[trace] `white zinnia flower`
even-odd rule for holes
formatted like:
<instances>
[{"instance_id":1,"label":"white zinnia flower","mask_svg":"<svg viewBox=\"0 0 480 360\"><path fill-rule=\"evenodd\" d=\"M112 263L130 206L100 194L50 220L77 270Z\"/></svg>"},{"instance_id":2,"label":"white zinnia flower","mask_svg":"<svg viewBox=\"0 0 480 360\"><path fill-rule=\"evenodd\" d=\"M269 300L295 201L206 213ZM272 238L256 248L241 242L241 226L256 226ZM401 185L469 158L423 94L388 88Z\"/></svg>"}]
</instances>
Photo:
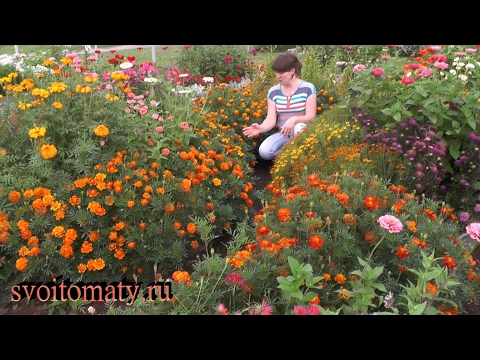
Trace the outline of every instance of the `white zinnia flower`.
<instances>
[{"instance_id":1,"label":"white zinnia flower","mask_svg":"<svg viewBox=\"0 0 480 360\"><path fill-rule=\"evenodd\" d=\"M127 69L133 67L133 64L129 62L125 62L121 64L120 63L120 68L125 69Z\"/></svg>"},{"instance_id":2,"label":"white zinnia flower","mask_svg":"<svg viewBox=\"0 0 480 360\"><path fill-rule=\"evenodd\" d=\"M475 65L471 63L469 63L464 66L468 69L474 69L475 67Z\"/></svg>"},{"instance_id":3,"label":"white zinnia flower","mask_svg":"<svg viewBox=\"0 0 480 360\"><path fill-rule=\"evenodd\" d=\"M203 81L207 83L210 82L214 83L212 82L214 81L213 77L203 77Z\"/></svg>"},{"instance_id":4,"label":"white zinnia flower","mask_svg":"<svg viewBox=\"0 0 480 360\"><path fill-rule=\"evenodd\" d=\"M144 82L153 83L157 83L159 80L153 77L146 77L145 79L144 77Z\"/></svg>"},{"instance_id":5,"label":"white zinnia flower","mask_svg":"<svg viewBox=\"0 0 480 360\"><path fill-rule=\"evenodd\" d=\"M459 79L463 81L467 81L468 79L469 78L465 75L461 74L460 76L459 74Z\"/></svg>"}]
</instances>

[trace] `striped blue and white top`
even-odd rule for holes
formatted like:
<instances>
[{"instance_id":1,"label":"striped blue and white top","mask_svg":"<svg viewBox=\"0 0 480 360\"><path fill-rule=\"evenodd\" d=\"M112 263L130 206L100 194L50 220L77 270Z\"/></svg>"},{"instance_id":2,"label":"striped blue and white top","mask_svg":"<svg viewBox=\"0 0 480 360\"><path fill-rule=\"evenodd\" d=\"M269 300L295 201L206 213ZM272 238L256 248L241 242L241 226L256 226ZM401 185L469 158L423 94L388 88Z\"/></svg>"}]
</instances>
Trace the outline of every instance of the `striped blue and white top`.
<instances>
[{"instance_id":1,"label":"striped blue and white top","mask_svg":"<svg viewBox=\"0 0 480 360\"><path fill-rule=\"evenodd\" d=\"M268 92L267 97L275 102L278 116L278 128L280 129L290 117L294 116L303 115L305 114L307 99L313 94L317 93L317 89L312 83L302 80L302 81L297 89L292 95L288 96L283 93L280 83L270 88Z\"/></svg>"}]
</instances>

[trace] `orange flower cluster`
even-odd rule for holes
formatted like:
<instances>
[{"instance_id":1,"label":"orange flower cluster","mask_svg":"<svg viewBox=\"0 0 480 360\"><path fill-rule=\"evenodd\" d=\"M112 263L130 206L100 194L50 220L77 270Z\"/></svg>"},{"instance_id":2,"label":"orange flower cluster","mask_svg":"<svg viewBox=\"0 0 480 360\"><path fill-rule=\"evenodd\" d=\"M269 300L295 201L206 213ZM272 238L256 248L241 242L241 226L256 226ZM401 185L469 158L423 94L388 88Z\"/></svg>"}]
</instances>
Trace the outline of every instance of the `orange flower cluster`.
<instances>
[{"instance_id":1,"label":"orange flower cluster","mask_svg":"<svg viewBox=\"0 0 480 360\"><path fill-rule=\"evenodd\" d=\"M180 271L176 270L172 275L172 278L174 282L181 283L179 282L184 282L188 284L192 284L193 282L191 279L190 274L186 271Z\"/></svg>"},{"instance_id":2,"label":"orange flower cluster","mask_svg":"<svg viewBox=\"0 0 480 360\"><path fill-rule=\"evenodd\" d=\"M0 244L3 244L7 242L10 237L10 225L8 219L8 214L6 214L0 211Z\"/></svg>"}]
</instances>

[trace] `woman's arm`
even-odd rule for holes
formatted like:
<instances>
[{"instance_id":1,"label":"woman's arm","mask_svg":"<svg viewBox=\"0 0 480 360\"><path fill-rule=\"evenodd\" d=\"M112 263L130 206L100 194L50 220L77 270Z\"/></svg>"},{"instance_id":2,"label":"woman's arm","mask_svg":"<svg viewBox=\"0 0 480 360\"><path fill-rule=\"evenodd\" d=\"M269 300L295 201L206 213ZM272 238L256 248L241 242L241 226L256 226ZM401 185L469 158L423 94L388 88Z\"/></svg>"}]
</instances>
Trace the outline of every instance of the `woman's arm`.
<instances>
[{"instance_id":1,"label":"woman's arm","mask_svg":"<svg viewBox=\"0 0 480 360\"><path fill-rule=\"evenodd\" d=\"M266 132L270 130L276 125L277 119L276 106L274 101L270 99L267 99L267 105L268 103L267 111L267 115L264 121L260 124L259 123L259 128L261 133Z\"/></svg>"},{"instance_id":2,"label":"woman's arm","mask_svg":"<svg viewBox=\"0 0 480 360\"><path fill-rule=\"evenodd\" d=\"M276 108L275 103L272 99L267 99L267 105L268 103L267 111L267 115L264 121L260 124L256 123L252 123L250 127L245 127L243 130L243 134L248 137L253 137L258 135L261 133L266 132L272 129L276 125L277 119Z\"/></svg>"}]
</instances>

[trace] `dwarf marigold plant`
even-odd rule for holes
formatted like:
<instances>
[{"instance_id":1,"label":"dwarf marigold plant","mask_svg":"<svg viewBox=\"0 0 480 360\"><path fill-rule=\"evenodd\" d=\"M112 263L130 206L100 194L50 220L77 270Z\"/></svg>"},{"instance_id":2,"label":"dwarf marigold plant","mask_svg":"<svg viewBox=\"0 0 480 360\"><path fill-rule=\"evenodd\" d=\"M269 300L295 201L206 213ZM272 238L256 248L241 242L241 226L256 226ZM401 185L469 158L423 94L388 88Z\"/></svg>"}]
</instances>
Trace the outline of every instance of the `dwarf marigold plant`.
<instances>
[{"instance_id":1,"label":"dwarf marigold plant","mask_svg":"<svg viewBox=\"0 0 480 360\"><path fill-rule=\"evenodd\" d=\"M58 61L50 59L44 62L43 71L17 85L8 83L6 102L0 109L4 131L1 135L0 162L3 170L0 178L1 208L0 256L5 262L0 270L0 284L6 287L22 281L48 281L59 274L74 281L112 281L124 278L152 279L158 270L165 275L185 266L185 260L202 241L199 219L206 219L211 226L212 237L217 237L233 224L246 218L256 197L251 167L253 156L248 147L232 129L211 129L207 132L196 131L202 120L192 109L191 99L174 94L169 83L157 78L150 64L135 64L134 57L112 56L103 64L91 58L84 63L76 54L69 54Z\"/></svg>"}]
</instances>

